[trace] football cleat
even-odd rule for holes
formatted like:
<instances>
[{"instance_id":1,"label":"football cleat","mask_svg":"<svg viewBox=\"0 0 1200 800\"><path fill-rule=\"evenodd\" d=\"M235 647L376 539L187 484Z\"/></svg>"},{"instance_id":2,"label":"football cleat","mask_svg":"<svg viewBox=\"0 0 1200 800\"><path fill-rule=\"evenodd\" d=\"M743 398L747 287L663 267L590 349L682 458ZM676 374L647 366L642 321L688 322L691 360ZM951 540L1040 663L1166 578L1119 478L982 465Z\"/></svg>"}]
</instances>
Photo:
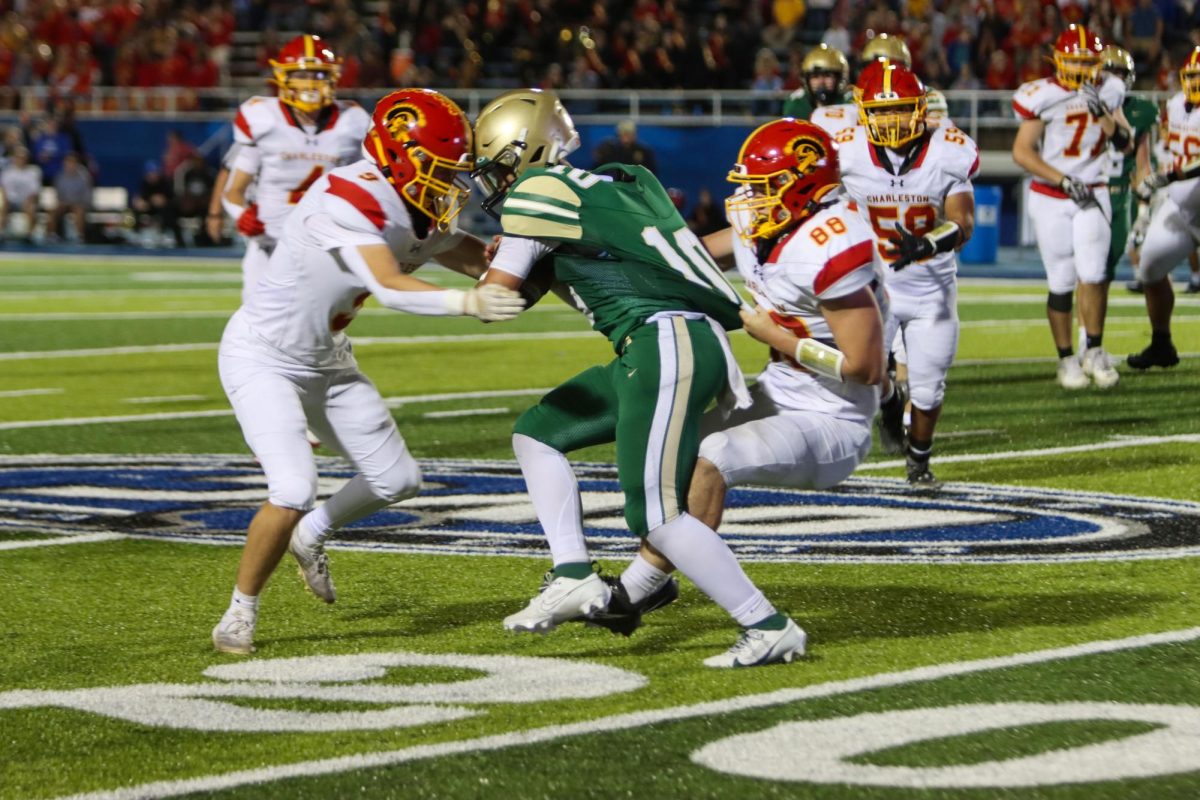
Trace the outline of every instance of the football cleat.
<instances>
[{"instance_id":1,"label":"football cleat","mask_svg":"<svg viewBox=\"0 0 1200 800\"><path fill-rule=\"evenodd\" d=\"M239 655L248 655L254 652L253 639L257 616L236 610L229 609L212 631L212 638L215 649L220 652Z\"/></svg>"},{"instance_id":2,"label":"football cleat","mask_svg":"<svg viewBox=\"0 0 1200 800\"><path fill-rule=\"evenodd\" d=\"M1136 280L1126 281L1125 287L1128 291L1136 293L1143 293L1144 291L1142 281L1134 279Z\"/></svg>"},{"instance_id":3,"label":"football cleat","mask_svg":"<svg viewBox=\"0 0 1200 800\"><path fill-rule=\"evenodd\" d=\"M299 573L309 591L326 603L333 604L336 600L336 592L329 569L329 561L323 546L312 548L307 547L298 539L299 525L296 526L289 543L289 551L297 561Z\"/></svg>"},{"instance_id":4,"label":"football cleat","mask_svg":"<svg viewBox=\"0 0 1200 800\"><path fill-rule=\"evenodd\" d=\"M929 458L918 459L909 453L906 458L907 482L911 488L921 490L936 491L942 488L943 484L934 476L929 467Z\"/></svg>"},{"instance_id":5,"label":"football cleat","mask_svg":"<svg viewBox=\"0 0 1200 800\"><path fill-rule=\"evenodd\" d=\"M1076 390L1087 388L1090 382L1089 378L1084 372L1078 358L1072 355L1060 359L1057 371L1057 381L1063 389Z\"/></svg>"},{"instance_id":6,"label":"football cleat","mask_svg":"<svg viewBox=\"0 0 1200 800\"><path fill-rule=\"evenodd\" d=\"M611 598L610 587L594 572L581 580L563 577L552 578L547 584L544 580L540 593L530 601L526 608L505 618L503 622L505 629L515 632L548 633L561 623L585 617L607 606Z\"/></svg>"},{"instance_id":7,"label":"football cleat","mask_svg":"<svg viewBox=\"0 0 1200 800\"><path fill-rule=\"evenodd\" d=\"M1085 351L1081 367L1084 374L1092 379L1098 388L1105 389L1115 386L1119 382L1120 377L1111 358L1103 347L1094 347Z\"/></svg>"},{"instance_id":8,"label":"football cleat","mask_svg":"<svg viewBox=\"0 0 1200 800\"><path fill-rule=\"evenodd\" d=\"M770 630L754 627L743 629L736 643L726 652L705 659L703 663L707 666L715 668L733 668L762 666L779 662L790 663L797 657L805 654L807 636L804 630L789 618L786 626L779 630Z\"/></svg>"},{"instance_id":9,"label":"football cleat","mask_svg":"<svg viewBox=\"0 0 1200 800\"><path fill-rule=\"evenodd\" d=\"M1176 366L1180 360L1176 349L1172 343L1165 346L1158 346L1151 344L1139 353L1129 355L1126 360L1127 365L1133 369L1144 370L1154 367L1170 368Z\"/></svg>"},{"instance_id":10,"label":"football cleat","mask_svg":"<svg viewBox=\"0 0 1200 800\"><path fill-rule=\"evenodd\" d=\"M677 581L671 576L655 591L636 604L629 600L627 591L618 577L601 575L601 579L609 586L611 597L607 606L588 615L584 620L590 626L603 627L617 634L628 637L640 626L643 615L659 609L675 601L679 594L679 586Z\"/></svg>"},{"instance_id":11,"label":"football cleat","mask_svg":"<svg viewBox=\"0 0 1200 800\"><path fill-rule=\"evenodd\" d=\"M887 454L894 455L902 452L904 445L904 409L907 402L907 393L905 385L901 383L893 382L895 390L891 399L881 404L879 415L876 422L882 451Z\"/></svg>"},{"instance_id":12,"label":"football cleat","mask_svg":"<svg viewBox=\"0 0 1200 800\"><path fill-rule=\"evenodd\" d=\"M1195 294L1200 293L1200 281L1194 277L1189 279L1189 283L1184 291L1185 294Z\"/></svg>"}]
</instances>

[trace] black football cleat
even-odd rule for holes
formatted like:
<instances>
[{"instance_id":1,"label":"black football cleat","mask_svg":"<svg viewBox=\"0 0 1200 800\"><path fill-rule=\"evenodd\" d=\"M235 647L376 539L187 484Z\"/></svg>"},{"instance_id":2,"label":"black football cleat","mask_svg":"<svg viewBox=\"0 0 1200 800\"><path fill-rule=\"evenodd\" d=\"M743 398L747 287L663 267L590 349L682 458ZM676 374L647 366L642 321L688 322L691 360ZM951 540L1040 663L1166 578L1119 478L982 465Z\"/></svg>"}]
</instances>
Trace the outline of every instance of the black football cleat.
<instances>
[{"instance_id":1,"label":"black football cleat","mask_svg":"<svg viewBox=\"0 0 1200 800\"><path fill-rule=\"evenodd\" d=\"M641 625L643 615L660 609L678 599L679 587L675 578L671 577L657 590L637 604L632 603L625 588L618 577L614 576L601 575L601 579L608 583L611 593L611 598L607 607L588 615L584 621L588 625L605 628L616 634L628 637Z\"/></svg>"},{"instance_id":2,"label":"black football cleat","mask_svg":"<svg viewBox=\"0 0 1200 800\"><path fill-rule=\"evenodd\" d=\"M1139 353L1129 355L1126 360L1127 365L1133 369L1144 370L1154 367L1170 368L1176 366L1180 360L1176 349L1172 343L1164 346L1158 346L1151 344Z\"/></svg>"},{"instance_id":3,"label":"black football cleat","mask_svg":"<svg viewBox=\"0 0 1200 800\"><path fill-rule=\"evenodd\" d=\"M910 452L906 457L907 481L911 489L922 491L936 491L941 489L943 485L933 474L929 468L929 458L915 459Z\"/></svg>"},{"instance_id":4,"label":"black football cleat","mask_svg":"<svg viewBox=\"0 0 1200 800\"><path fill-rule=\"evenodd\" d=\"M895 382L893 395L888 401L881 403L877 425L881 449L884 453L893 455L901 453L904 448L905 433L903 424L904 410L907 400L907 394L905 385Z\"/></svg>"}]
</instances>

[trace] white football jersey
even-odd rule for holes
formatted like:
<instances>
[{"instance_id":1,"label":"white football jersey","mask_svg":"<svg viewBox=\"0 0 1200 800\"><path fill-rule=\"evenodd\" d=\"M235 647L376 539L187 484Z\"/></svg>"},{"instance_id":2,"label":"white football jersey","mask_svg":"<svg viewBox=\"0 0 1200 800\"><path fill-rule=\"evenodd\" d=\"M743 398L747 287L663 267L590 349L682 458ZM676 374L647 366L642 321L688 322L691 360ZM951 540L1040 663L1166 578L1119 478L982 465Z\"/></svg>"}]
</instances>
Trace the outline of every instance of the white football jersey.
<instances>
[{"instance_id":1,"label":"white football jersey","mask_svg":"<svg viewBox=\"0 0 1200 800\"><path fill-rule=\"evenodd\" d=\"M1079 92L1066 88L1052 78L1042 78L1022 85L1013 96L1012 105L1017 116L1022 120L1040 119L1045 124L1039 154L1046 163L1065 174L1093 185L1103 185L1107 179L1107 140L1099 124L1088 110L1087 103ZM1120 109L1124 100L1126 89L1124 82L1112 75L1105 75L1099 91L1101 101L1111 112ZM1049 187L1035 179L1035 191L1058 197L1067 197L1056 187Z\"/></svg>"},{"instance_id":2,"label":"white football jersey","mask_svg":"<svg viewBox=\"0 0 1200 800\"><path fill-rule=\"evenodd\" d=\"M1200 107L1188 108L1184 94L1180 92L1170 98L1167 104L1167 126L1166 148L1169 163L1159 163L1159 169L1165 169L1169 166L1178 167L1200 156ZM1200 177L1168 184L1165 191L1189 220L1193 221L1200 217Z\"/></svg>"},{"instance_id":3,"label":"white football jersey","mask_svg":"<svg viewBox=\"0 0 1200 800\"><path fill-rule=\"evenodd\" d=\"M856 104L839 104L815 108L810 116L809 121L817 125L836 140L838 133L843 130L856 127L859 123L859 113Z\"/></svg>"},{"instance_id":4,"label":"white football jersey","mask_svg":"<svg viewBox=\"0 0 1200 800\"><path fill-rule=\"evenodd\" d=\"M884 267L896 260L899 254L895 247L897 224L918 236L936 227L942 215L946 199L953 194L974 191L971 181L980 168L978 147L967 134L956 128L940 127L919 139L905 155L871 144L865 128L861 127L839 146L839 163L843 185L862 216L874 232L877 257ZM899 271L885 270L888 290L917 295L954 283L957 267L955 252L946 252L909 265Z\"/></svg>"},{"instance_id":5,"label":"white football jersey","mask_svg":"<svg viewBox=\"0 0 1200 800\"><path fill-rule=\"evenodd\" d=\"M234 124L235 145L240 146L233 167L256 177L256 199L259 219L264 223L268 237L277 240L282 236L284 222L309 187L320 177L334 168L354 161L361 156L361 146L371 120L362 108L352 102L338 102L320 113L315 126L302 127L291 109L276 98L254 96L240 105Z\"/></svg>"},{"instance_id":6,"label":"white football jersey","mask_svg":"<svg viewBox=\"0 0 1200 800\"><path fill-rule=\"evenodd\" d=\"M366 267L343 257L338 250L385 243L402 266L419 265L456 244L462 236L452 223L450 231L441 234L432 223L423 239L414 230L409 208L374 164L364 159L320 176L292 212L265 271L230 324L241 326L239 340L290 364L314 367L341 367L355 363L344 331L370 294L365 280L354 271Z\"/></svg>"},{"instance_id":7,"label":"white football jersey","mask_svg":"<svg viewBox=\"0 0 1200 800\"><path fill-rule=\"evenodd\" d=\"M869 228L843 200L828 205L781 238L761 261L754 248L734 235L734 257L738 269L758 305L771 310L775 321L801 338L810 337L835 346L832 334L819 306L820 301L840 298L866 286L881 287L874 260L874 240ZM878 408L878 391L875 386L838 382L799 368L791 353L772 352L772 362L758 378L772 400L785 409L813 411L855 421L870 422Z\"/></svg>"}]
</instances>

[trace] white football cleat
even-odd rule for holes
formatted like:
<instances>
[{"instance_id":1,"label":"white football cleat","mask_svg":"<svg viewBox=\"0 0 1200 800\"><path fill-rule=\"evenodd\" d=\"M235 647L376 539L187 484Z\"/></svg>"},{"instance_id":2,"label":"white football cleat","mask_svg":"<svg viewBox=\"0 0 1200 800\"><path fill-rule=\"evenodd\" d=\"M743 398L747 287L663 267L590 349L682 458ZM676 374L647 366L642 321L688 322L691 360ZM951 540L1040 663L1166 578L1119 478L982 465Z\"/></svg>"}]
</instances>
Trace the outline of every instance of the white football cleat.
<instances>
[{"instance_id":1,"label":"white football cleat","mask_svg":"<svg viewBox=\"0 0 1200 800\"><path fill-rule=\"evenodd\" d=\"M239 655L248 655L254 652L253 639L256 623L256 615L229 609L212 631L212 638L215 649L221 652Z\"/></svg>"},{"instance_id":2,"label":"white football cleat","mask_svg":"<svg viewBox=\"0 0 1200 800\"><path fill-rule=\"evenodd\" d=\"M505 629L516 632L547 633L562 623L587 616L608 606L611 596L610 588L597 574L591 573L586 578L580 579L557 577L544 586L541 592L530 601L526 608L505 618L503 622Z\"/></svg>"},{"instance_id":3,"label":"white football cleat","mask_svg":"<svg viewBox=\"0 0 1200 800\"><path fill-rule=\"evenodd\" d=\"M1057 381L1064 389L1075 390L1087 388L1090 382L1088 376L1084 372L1079 360L1076 356L1072 355L1060 359L1057 372Z\"/></svg>"},{"instance_id":4,"label":"white football cleat","mask_svg":"<svg viewBox=\"0 0 1200 800\"><path fill-rule=\"evenodd\" d=\"M1120 377L1108 353L1101 347L1089 348L1084 353L1081 367L1084 374L1092 379L1098 388L1104 389L1113 387L1119 382Z\"/></svg>"},{"instance_id":5,"label":"white football cleat","mask_svg":"<svg viewBox=\"0 0 1200 800\"><path fill-rule=\"evenodd\" d=\"M328 557L322 545L314 549L306 547L298 538L299 524L292 533L289 545L289 551L297 561L300 575L311 592L326 603L333 604L336 600L336 591L330 574Z\"/></svg>"},{"instance_id":6,"label":"white football cleat","mask_svg":"<svg viewBox=\"0 0 1200 800\"><path fill-rule=\"evenodd\" d=\"M781 662L790 663L797 657L805 654L807 636L805 631L789 618L786 626L779 630L770 630L758 628L745 628L734 646L724 653L705 659L703 663L707 666L715 668L734 668L760 666Z\"/></svg>"}]
</instances>

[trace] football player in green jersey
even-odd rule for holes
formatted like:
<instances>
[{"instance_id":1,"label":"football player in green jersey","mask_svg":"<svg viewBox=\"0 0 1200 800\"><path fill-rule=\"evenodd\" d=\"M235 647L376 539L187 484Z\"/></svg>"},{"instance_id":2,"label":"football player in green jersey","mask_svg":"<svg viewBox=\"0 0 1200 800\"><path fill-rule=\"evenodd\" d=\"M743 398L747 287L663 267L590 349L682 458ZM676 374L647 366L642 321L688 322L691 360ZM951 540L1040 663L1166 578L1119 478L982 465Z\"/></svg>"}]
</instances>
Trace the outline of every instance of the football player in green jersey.
<instances>
[{"instance_id":1,"label":"football player in green jersey","mask_svg":"<svg viewBox=\"0 0 1200 800\"><path fill-rule=\"evenodd\" d=\"M725 331L740 327L742 300L680 216L660 183L643 167L609 164L594 172L573 168L564 160L580 143L569 115L552 92L516 89L487 104L476 121L476 181L484 193L484 208L500 219L503 235L483 281L518 289L536 264L551 263L557 280L566 284L586 307L594 327L611 341L616 357L606 365L591 367L550 392L516 421L513 447L555 564L539 595L503 622L510 631L547 632L561 623L604 610L611 598L610 585L593 572L583 532L580 489L565 454L583 447L615 441L627 523L739 623L743 632L731 650L704 660L712 667L753 666L790 660L804 653L806 634L789 617L777 611L743 571L728 546L711 528L687 513L686 499L698 453L700 416L714 400L743 409L750 404L744 380L730 351Z\"/></svg>"},{"instance_id":2,"label":"football player in green jersey","mask_svg":"<svg viewBox=\"0 0 1200 800\"><path fill-rule=\"evenodd\" d=\"M801 63L801 74L804 86L792 93L784 102L781 116L807 121L816 107L853 103L853 96L849 82L849 63L842 52L823 43L809 51Z\"/></svg>"}]
</instances>

